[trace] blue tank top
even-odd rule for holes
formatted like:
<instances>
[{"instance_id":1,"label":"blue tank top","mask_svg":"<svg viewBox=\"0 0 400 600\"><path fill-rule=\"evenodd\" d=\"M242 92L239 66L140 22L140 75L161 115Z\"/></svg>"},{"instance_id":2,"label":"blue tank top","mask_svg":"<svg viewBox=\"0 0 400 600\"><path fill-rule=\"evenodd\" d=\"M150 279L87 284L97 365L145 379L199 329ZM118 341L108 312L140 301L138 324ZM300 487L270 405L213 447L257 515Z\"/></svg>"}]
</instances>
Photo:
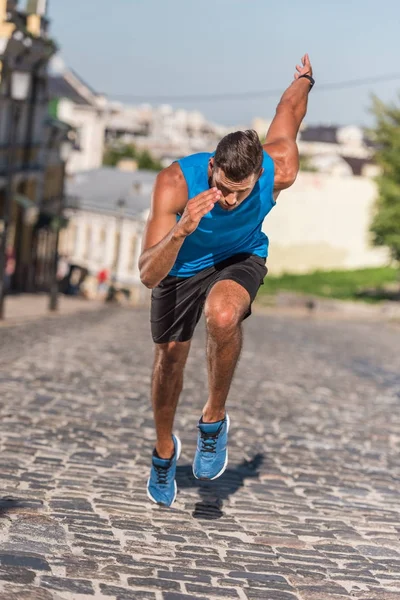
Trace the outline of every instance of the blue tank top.
<instances>
[{"instance_id":1,"label":"blue tank top","mask_svg":"<svg viewBox=\"0 0 400 600\"><path fill-rule=\"evenodd\" d=\"M216 204L212 210L202 218L197 229L186 238L178 254L177 259L170 273L171 276L189 277L236 254L243 253L248 253L267 258L269 242L268 238L262 231L263 221L275 204L273 196L274 178L274 165L270 156L264 151L263 167L264 171L251 193L237 208L228 212ZM188 201L209 188L208 175L208 163L212 153L199 153L184 158L178 161L186 181L188 189Z\"/></svg>"}]
</instances>

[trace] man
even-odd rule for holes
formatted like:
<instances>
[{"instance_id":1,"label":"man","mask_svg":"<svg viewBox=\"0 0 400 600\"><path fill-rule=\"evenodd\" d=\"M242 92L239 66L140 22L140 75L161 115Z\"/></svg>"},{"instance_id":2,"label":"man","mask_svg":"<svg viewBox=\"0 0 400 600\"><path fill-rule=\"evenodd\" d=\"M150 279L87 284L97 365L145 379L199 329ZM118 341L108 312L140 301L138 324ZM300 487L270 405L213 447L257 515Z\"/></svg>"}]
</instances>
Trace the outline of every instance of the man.
<instances>
[{"instance_id":1,"label":"man","mask_svg":"<svg viewBox=\"0 0 400 600\"><path fill-rule=\"evenodd\" d=\"M177 496L175 473L181 447L179 439L173 435L173 422L183 383L183 373L195 327L204 309L207 329L207 358L209 382L209 394L198 427L198 442L192 470L196 478L212 480L220 476L226 468L228 460L227 444L229 425L225 404L242 346L241 322L251 314L251 305L267 272L268 239L262 232L263 219L274 206L279 193L293 184L298 173L299 163L296 139L300 125L306 113L308 94L314 83L310 61L307 53L296 68L295 80L282 96L263 147L255 131L235 132L222 139L214 154L200 153L177 161L158 175L156 182L139 265L142 283L152 290L151 322L156 351L152 384L152 398L157 438L147 490L149 498L156 503L171 506Z\"/></svg>"}]
</instances>

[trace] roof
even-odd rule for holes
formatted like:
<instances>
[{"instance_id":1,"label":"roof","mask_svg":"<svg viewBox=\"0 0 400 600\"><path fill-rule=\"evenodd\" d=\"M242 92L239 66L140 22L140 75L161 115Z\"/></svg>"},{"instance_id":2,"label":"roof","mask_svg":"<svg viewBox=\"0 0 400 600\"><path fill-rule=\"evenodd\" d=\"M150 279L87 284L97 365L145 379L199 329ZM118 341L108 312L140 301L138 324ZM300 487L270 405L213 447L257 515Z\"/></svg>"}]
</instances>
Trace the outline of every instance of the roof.
<instances>
[{"instance_id":1,"label":"roof","mask_svg":"<svg viewBox=\"0 0 400 600\"><path fill-rule=\"evenodd\" d=\"M49 77L49 93L50 99L61 98L66 98L77 104L83 105L90 106L90 103L81 95L78 92L62 75L58 75Z\"/></svg>"},{"instance_id":2,"label":"roof","mask_svg":"<svg viewBox=\"0 0 400 600\"><path fill-rule=\"evenodd\" d=\"M117 213L117 201L123 198L126 202L125 216L135 217L150 208L151 193L157 174L157 172L141 170L130 172L122 171L112 167L102 167L102 168L76 173L67 179L67 196L77 197L80 209L104 213Z\"/></svg>"},{"instance_id":3,"label":"roof","mask_svg":"<svg viewBox=\"0 0 400 600\"><path fill-rule=\"evenodd\" d=\"M341 144L340 135L346 127L342 127L333 125L318 125L316 126L306 126L300 133L300 140L304 142L326 143L331 144ZM354 129L359 129L361 136L360 142L368 148L372 148L376 147L376 143L371 139L366 131L354 125Z\"/></svg>"},{"instance_id":4,"label":"roof","mask_svg":"<svg viewBox=\"0 0 400 600\"><path fill-rule=\"evenodd\" d=\"M354 176L361 176L363 173L363 169L365 165L375 164L372 159L368 159L348 156L342 156L343 159L351 168Z\"/></svg>"},{"instance_id":5,"label":"roof","mask_svg":"<svg viewBox=\"0 0 400 600\"><path fill-rule=\"evenodd\" d=\"M98 96L98 93L91 85L87 83L87 81L82 78L74 69L70 68L69 67L69 72L73 75L75 79L87 88L94 96Z\"/></svg>"},{"instance_id":6,"label":"roof","mask_svg":"<svg viewBox=\"0 0 400 600\"><path fill-rule=\"evenodd\" d=\"M310 142L319 142L336 144L338 143L337 136L338 127L334 126L307 126L301 133L300 137L301 141Z\"/></svg>"}]
</instances>

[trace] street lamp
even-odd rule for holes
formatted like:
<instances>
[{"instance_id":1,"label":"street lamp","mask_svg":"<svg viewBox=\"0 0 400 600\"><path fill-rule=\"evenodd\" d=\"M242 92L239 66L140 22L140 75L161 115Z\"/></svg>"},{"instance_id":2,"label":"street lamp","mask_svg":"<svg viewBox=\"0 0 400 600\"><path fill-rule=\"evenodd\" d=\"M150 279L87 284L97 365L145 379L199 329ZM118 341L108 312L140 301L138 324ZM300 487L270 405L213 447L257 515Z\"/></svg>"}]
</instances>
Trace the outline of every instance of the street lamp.
<instances>
[{"instance_id":1,"label":"street lamp","mask_svg":"<svg viewBox=\"0 0 400 600\"><path fill-rule=\"evenodd\" d=\"M8 149L7 168L7 182L3 215L3 224L0 247L0 319L4 319L5 276L7 243L11 214L13 195L13 182L15 169L18 126L22 104L26 101L29 95L31 87L31 73L12 69L9 79L8 97L10 102L11 116L9 120L7 142Z\"/></svg>"},{"instance_id":2,"label":"street lamp","mask_svg":"<svg viewBox=\"0 0 400 600\"><path fill-rule=\"evenodd\" d=\"M16 101L24 101L28 98L30 90L31 82L31 73L22 71L13 71L11 74L11 98Z\"/></svg>"},{"instance_id":3,"label":"street lamp","mask_svg":"<svg viewBox=\"0 0 400 600\"><path fill-rule=\"evenodd\" d=\"M61 159L62 169L61 193L57 203L57 212L55 222L56 230L52 265L51 272L50 295L49 310L53 312L58 310L58 282L57 278L58 266L58 255L59 235L63 213L65 194L66 172L66 165L74 149L72 140L66 139L60 143L59 154Z\"/></svg>"}]
</instances>

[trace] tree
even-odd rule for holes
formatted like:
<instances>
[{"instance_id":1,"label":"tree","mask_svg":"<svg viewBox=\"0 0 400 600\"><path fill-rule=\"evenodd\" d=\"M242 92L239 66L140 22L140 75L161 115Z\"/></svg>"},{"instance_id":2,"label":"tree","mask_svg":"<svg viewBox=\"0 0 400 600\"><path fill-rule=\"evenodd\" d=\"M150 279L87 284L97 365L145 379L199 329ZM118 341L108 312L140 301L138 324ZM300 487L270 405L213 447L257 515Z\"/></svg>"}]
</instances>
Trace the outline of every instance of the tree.
<instances>
[{"instance_id":1,"label":"tree","mask_svg":"<svg viewBox=\"0 0 400 600\"><path fill-rule=\"evenodd\" d=\"M137 154L136 149L134 145L126 145L112 146L106 148L103 159L103 164L107 166L116 166L120 160L125 158L132 159L137 159Z\"/></svg>"},{"instance_id":2,"label":"tree","mask_svg":"<svg viewBox=\"0 0 400 600\"><path fill-rule=\"evenodd\" d=\"M159 171L163 168L160 162L153 157L148 150L138 151L133 144L124 144L126 145L112 146L108 147L104 153L103 164L109 166L115 167L123 159L128 159L137 160L138 168L148 170Z\"/></svg>"},{"instance_id":3,"label":"tree","mask_svg":"<svg viewBox=\"0 0 400 600\"><path fill-rule=\"evenodd\" d=\"M300 155L299 158L299 167L300 171L307 172L317 172L317 168L312 164L312 161L309 156L304 155Z\"/></svg>"},{"instance_id":4,"label":"tree","mask_svg":"<svg viewBox=\"0 0 400 600\"><path fill-rule=\"evenodd\" d=\"M138 154L137 158L138 162L138 169L144 169L156 171L160 171L163 168L160 162L152 157L150 153L146 150L144 150Z\"/></svg>"},{"instance_id":5,"label":"tree","mask_svg":"<svg viewBox=\"0 0 400 600\"><path fill-rule=\"evenodd\" d=\"M376 126L373 132L373 136L377 146L376 155L376 162L381 168L381 174L377 177L378 195L375 214L371 226L371 231L373 235L373 241L376 246L388 246L393 259L400 262L400 107L393 104L385 104L374 96L372 111L376 119Z\"/></svg>"}]
</instances>

